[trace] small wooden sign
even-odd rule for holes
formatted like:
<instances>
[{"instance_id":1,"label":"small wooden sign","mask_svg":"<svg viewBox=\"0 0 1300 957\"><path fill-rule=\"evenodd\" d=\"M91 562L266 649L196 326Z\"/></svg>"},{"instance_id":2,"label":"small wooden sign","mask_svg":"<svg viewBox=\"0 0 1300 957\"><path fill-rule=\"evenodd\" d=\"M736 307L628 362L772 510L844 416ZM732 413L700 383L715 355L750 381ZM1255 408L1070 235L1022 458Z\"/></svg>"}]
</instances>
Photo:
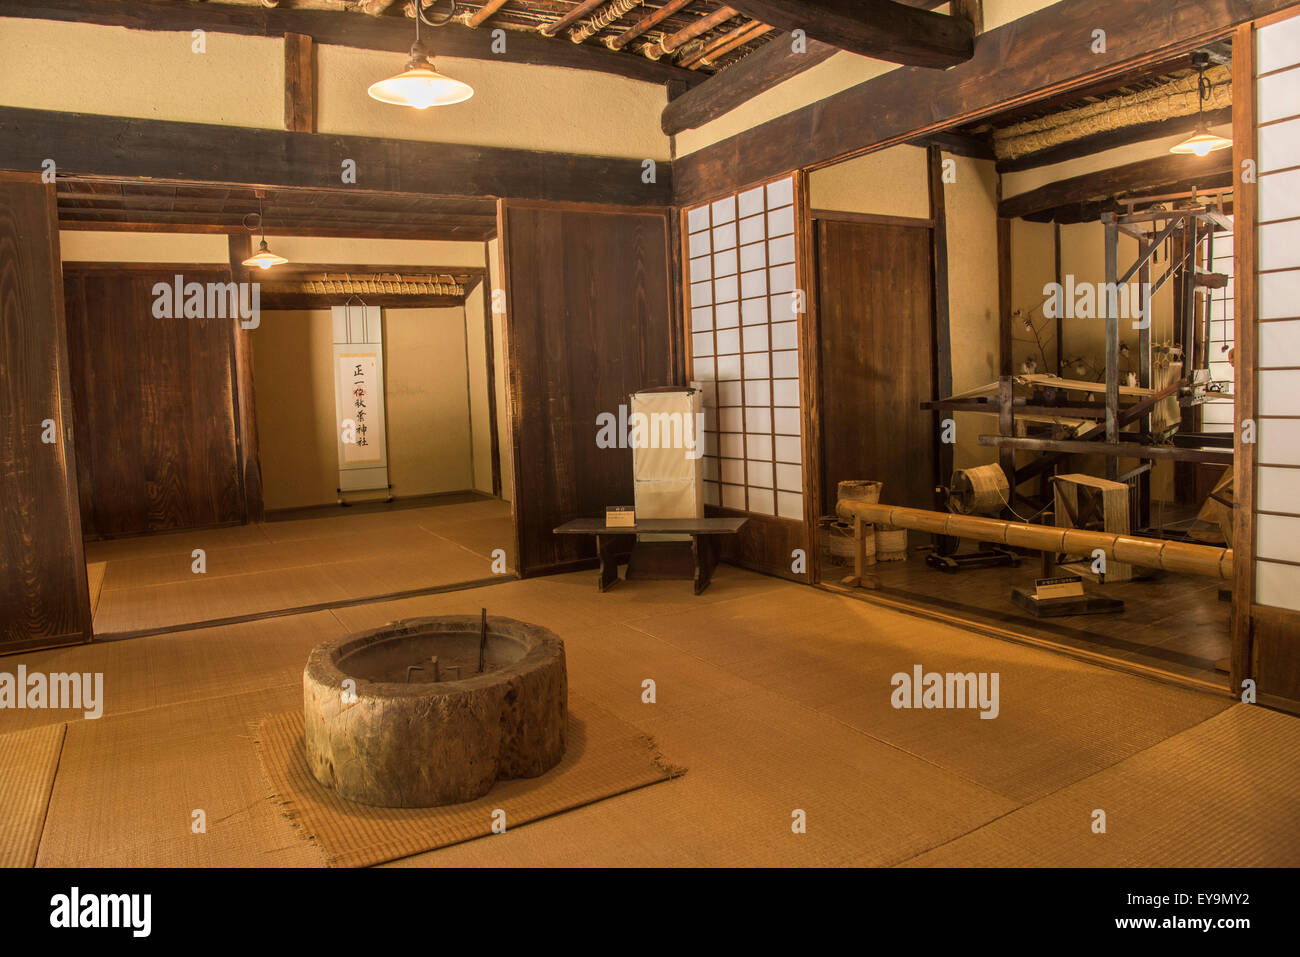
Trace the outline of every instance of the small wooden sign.
<instances>
[{"instance_id":1,"label":"small wooden sign","mask_svg":"<svg viewBox=\"0 0 1300 957\"><path fill-rule=\"evenodd\" d=\"M1040 600L1082 597L1084 593L1081 576L1062 576L1059 577L1036 579L1034 597Z\"/></svg>"},{"instance_id":2,"label":"small wooden sign","mask_svg":"<svg viewBox=\"0 0 1300 957\"><path fill-rule=\"evenodd\" d=\"M636 523L634 506L610 506L606 507L605 522L606 527L634 527Z\"/></svg>"}]
</instances>

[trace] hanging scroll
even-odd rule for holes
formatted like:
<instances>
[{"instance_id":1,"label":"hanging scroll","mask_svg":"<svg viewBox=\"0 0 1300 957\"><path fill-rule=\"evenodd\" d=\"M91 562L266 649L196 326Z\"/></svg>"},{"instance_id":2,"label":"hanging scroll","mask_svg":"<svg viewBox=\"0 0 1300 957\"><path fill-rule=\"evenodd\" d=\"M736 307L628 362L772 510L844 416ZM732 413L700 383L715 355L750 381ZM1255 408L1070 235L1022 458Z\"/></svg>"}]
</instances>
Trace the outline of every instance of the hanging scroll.
<instances>
[{"instance_id":1,"label":"hanging scroll","mask_svg":"<svg viewBox=\"0 0 1300 957\"><path fill-rule=\"evenodd\" d=\"M332 307L334 334L333 358L336 399L335 431L338 450L339 492L388 488L381 313L379 307L357 306Z\"/></svg>"}]
</instances>

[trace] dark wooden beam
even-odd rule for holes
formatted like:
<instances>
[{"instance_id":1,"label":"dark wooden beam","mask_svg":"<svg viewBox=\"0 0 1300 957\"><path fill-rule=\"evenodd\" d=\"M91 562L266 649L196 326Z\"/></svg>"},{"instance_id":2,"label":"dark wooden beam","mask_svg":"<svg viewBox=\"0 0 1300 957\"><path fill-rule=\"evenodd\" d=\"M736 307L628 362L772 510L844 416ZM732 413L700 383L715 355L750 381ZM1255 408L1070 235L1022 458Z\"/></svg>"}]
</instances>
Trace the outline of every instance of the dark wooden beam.
<instances>
[{"instance_id":1,"label":"dark wooden beam","mask_svg":"<svg viewBox=\"0 0 1300 957\"><path fill-rule=\"evenodd\" d=\"M400 230L389 227L381 229L362 227L329 227L281 226L274 230L273 235L336 238L429 240L464 242L484 242L494 230L478 229L419 228ZM143 219L123 220L92 220L67 218L67 211L60 211L59 230L199 234L227 234L232 231L229 225L176 222L151 222Z\"/></svg>"},{"instance_id":2,"label":"dark wooden beam","mask_svg":"<svg viewBox=\"0 0 1300 957\"><path fill-rule=\"evenodd\" d=\"M1015 158L997 161L997 171L1001 173L1021 171L1095 154L1113 148L1181 134L1193 132L1202 120L1196 113L1185 116L1137 124L1076 139L1042 150ZM1203 120L1211 126L1230 123L1232 119L1232 107L1206 112Z\"/></svg>"},{"instance_id":3,"label":"dark wooden beam","mask_svg":"<svg viewBox=\"0 0 1300 957\"><path fill-rule=\"evenodd\" d=\"M393 52L398 62L409 49L415 33L409 18L393 16L363 16L342 11L303 10L218 3L176 2L172 0L0 0L0 17L17 17L126 27L141 30L186 32L199 28L212 32L277 38L291 32L312 36L316 43ZM435 55L501 62L518 62L608 73L654 83L681 77L693 86L706 78L666 62L656 62L644 57L621 55L593 44L555 43L551 38L524 31L511 31L504 52L492 52L492 32L451 23L425 34Z\"/></svg>"},{"instance_id":4,"label":"dark wooden beam","mask_svg":"<svg viewBox=\"0 0 1300 957\"><path fill-rule=\"evenodd\" d=\"M1022 218L1065 207L1092 203L1124 195L1139 195L1157 190L1173 192L1176 185L1191 180L1198 185L1213 186L1226 176L1231 181L1232 155L1231 150L1221 150L1203 157L1169 154L1060 180L1000 201L997 215L1006 218Z\"/></svg>"},{"instance_id":5,"label":"dark wooden beam","mask_svg":"<svg viewBox=\"0 0 1300 957\"><path fill-rule=\"evenodd\" d=\"M803 29L808 36L860 55L919 67L946 68L970 59L974 52L974 29L970 21L933 12L890 0L736 0L730 5L745 15L784 30Z\"/></svg>"},{"instance_id":6,"label":"dark wooden beam","mask_svg":"<svg viewBox=\"0 0 1300 957\"><path fill-rule=\"evenodd\" d=\"M673 164L677 203L686 205L799 168L816 167L925 134L961 125L1176 57L1228 32L1235 25L1293 6L1293 0L1166 0L1158 4L1108 0L1064 0L980 35L973 58L944 72L904 66L677 159ZM1094 54L1088 38L1104 22L1108 40L1106 53Z\"/></svg>"},{"instance_id":7,"label":"dark wooden beam","mask_svg":"<svg viewBox=\"0 0 1300 957\"><path fill-rule=\"evenodd\" d=\"M833 45L809 39L801 52L794 52L792 35L783 32L737 63L731 65L670 102L661 115L661 129L670 135L700 126L724 114L775 85L798 74L827 59L839 50Z\"/></svg>"},{"instance_id":8,"label":"dark wooden beam","mask_svg":"<svg viewBox=\"0 0 1300 957\"><path fill-rule=\"evenodd\" d=\"M285 76L285 129L296 132L315 132L314 77L315 52L312 37L300 34L291 33L284 36Z\"/></svg>"},{"instance_id":9,"label":"dark wooden beam","mask_svg":"<svg viewBox=\"0 0 1300 957\"><path fill-rule=\"evenodd\" d=\"M215 125L0 107L0 168L39 171L45 158L54 157L61 173L186 182L466 196L498 196L608 204L665 206L671 204L671 163L658 163L657 183L642 183L642 160L353 136L299 133ZM358 182L343 187L340 173L343 159L355 160Z\"/></svg>"},{"instance_id":10,"label":"dark wooden beam","mask_svg":"<svg viewBox=\"0 0 1300 957\"><path fill-rule=\"evenodd\" d=\"M927 135L916 145L937 146L943 151L953 155L986 160L996 160L993 145L987 137L948 131L942 131Z\"/></svg>"}]
</instances>

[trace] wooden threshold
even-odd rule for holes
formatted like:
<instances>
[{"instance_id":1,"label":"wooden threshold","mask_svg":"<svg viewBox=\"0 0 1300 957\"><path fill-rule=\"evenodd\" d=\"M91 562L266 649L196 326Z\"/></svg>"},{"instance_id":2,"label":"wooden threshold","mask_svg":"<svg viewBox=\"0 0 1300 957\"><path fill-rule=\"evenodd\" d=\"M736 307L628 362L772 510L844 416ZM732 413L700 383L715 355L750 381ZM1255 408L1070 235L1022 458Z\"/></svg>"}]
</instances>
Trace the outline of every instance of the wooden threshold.
<instances>
[{"instance_id":1,"label":"wooden threshold","mask_svg":"<svg viewBox=\"0 0 1300 957\"><path fill-rule=\"evenodd\" d=\"M273 618L312 613L337 608L378 603L428 595L466 590L520 580L514 572L463 582L411 589L357 598L350 598L229 617L122 632L95 634L91 641L95 643L122 640L233 625Z\"/></svg>"}]
</instances>

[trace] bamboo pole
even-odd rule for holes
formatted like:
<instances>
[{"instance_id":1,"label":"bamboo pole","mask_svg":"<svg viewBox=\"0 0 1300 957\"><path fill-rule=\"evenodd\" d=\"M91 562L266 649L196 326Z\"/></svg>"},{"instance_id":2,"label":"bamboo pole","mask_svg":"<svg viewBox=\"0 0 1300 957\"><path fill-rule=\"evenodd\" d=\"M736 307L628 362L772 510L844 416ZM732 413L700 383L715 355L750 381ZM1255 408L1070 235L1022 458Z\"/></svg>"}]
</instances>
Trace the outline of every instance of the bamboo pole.
<instances>
[{"instance_id":1,"label":"bamboo pole","mask_svg":"<svg viewBox=\"0 0 1300 957\"><path fill-rule=\"evenodd\" d=\"M925 532L1056 553L1090 554L1099 549L1111 560L1173 572L1231 580L1233 576L1233 551L1229 549L1112 533L1023 523L882 504L851 502L847 507L854 518L866 523L886 524Z\"/></svg>"}]
</instances>

